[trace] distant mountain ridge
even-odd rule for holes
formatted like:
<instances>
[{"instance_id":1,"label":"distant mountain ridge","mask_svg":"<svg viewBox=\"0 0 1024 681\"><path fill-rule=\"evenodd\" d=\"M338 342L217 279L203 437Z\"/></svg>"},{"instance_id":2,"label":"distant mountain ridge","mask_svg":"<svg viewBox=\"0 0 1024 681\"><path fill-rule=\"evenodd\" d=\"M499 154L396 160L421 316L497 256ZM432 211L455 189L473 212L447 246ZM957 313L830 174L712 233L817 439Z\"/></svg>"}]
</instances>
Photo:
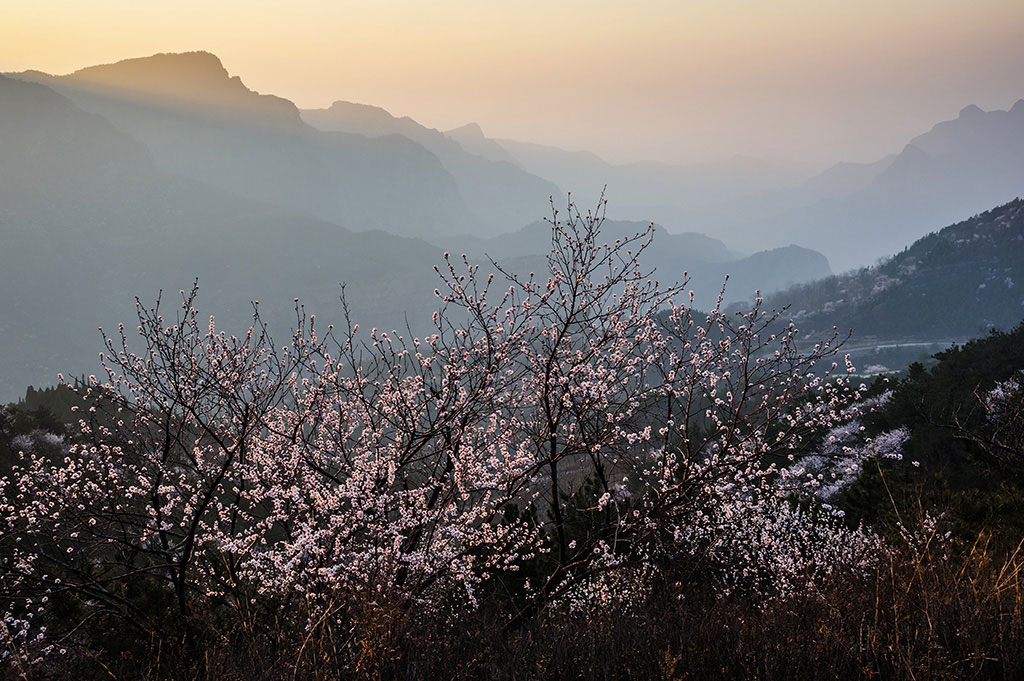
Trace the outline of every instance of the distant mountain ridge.
<instances>
[{"instance_id":1,"label":"distant mountain ridge","mask_svg":"<svg viewBox=\"0 0 1024 681\"><path fill-rule=\"evenodd\" d=\"M460 143L466 150L485 158L499 162L504 162L519 166L521 165L516 157L508 152L499 142L487 137L478 123L472 122L448 131L444 134Z\"/></svg>"},{"instance_id":2,"label":"distant mountain ridge","mask_svg":"<svg viewBox=\"0 0 1024 681\"><path fill-rule=\"evenodd\" d=\"M381 107L338 101L327 109L301 111L302 119L319 130L359 134L372 138L400 135L422 146L436 156L446 171L452 175L462 198L474 216L473 229L491 234L515 230L544 214L549 196L560 198L561 191L555 184L529 173L504 159L492 159L479 155L449 135L422 125L408 117L396 118Z\"/></svg>"},{"instance_id":3,"label":"distant mountain ridge","mask_svg":"<svg viewBox=\"0 0 1024 681\"><path fill-rule=\"evenodd\" d=\"M821 253L793 245L759 252L747 257L739 257L728 250L724 243L700 233L671 234L659 225L655 225L652 245L645 251L641 263L643 267L654 271L656 277L665 282L682 282L685 273L698 305L708 308L714 304L728 275L728 285L725 290L726 301L745 301L751 299L757 289L765 293L785 288L799 282L819 279L832 274L828 261ZM480 262L489 257L503 263L516 260L516 267L543 272L543 257L551 249L551 228L548 222L536 222L514 232L487 239L460 236L434 241L438 246L448 250L461 250ZM649 223L631 221L607 220L602 224L601 239L609 242L643 232Z\"/></svg>"},{"instance_id":4,"label":"distant mountain ridge","mask_svg":"<svg viewBox=\"0 0 1024 681\"><path fill-rule=\"evenodd\" d=\"M885 156L877 161L868 163L858 163L840 162L808 180L800 186L799 190L818 200L841 198L865 189L871 185L881 173L887 170L897 158L898 154L893 153Z\"/></svg>"},{"instance_id":5,"label":"distant mountain ridge","mask_svg":"<svg viewBox=\"0 0 1024 681\"><path fill-rule=\"evenodd\" d=\"M670 227L670 231L692 231L710 233L702 217L705 209L742 197L759 194L795 185L804 180L809 173L804 165L763 159L738 157L714 163L672 164L648 161L619 164L611 163L589 151L569 151L550 146L508 139L496 139L496 143L520 165L531 172L550 179L565 190L571 190L579 202L585 205L593 202L604 187L615 202L611 209L616 219L652 220ZM728 239L728 234L716 233L717 238Z\"/></svg>"},{"instance_id":6,"label":"distant mountain ridge","mask_svg":"<svg viewBox=\"0 0 1024 681\"><path fill-rule=\"evenodd\" d=\"M379 137L394 134L400 134L414 140L420 136L442 135L437 131L420 124L408 116L398 117L394 116L384 108L378 106L338 100L326 109L309 109L301 111L301 117L308 123L322 130L334 130L364 135L368 137Z\"/></svg>"},{"instance_id":7,"label":"distant mountain ridge","mask_svg":"<svg viewBox=\"0 0 1024 681\"><path fill-rule=\"evenodd\" d=\"M187 108L202 109L203 113L219 112L225 115L241 114L251 121L255 119L295 129L301 122L298 108L289 100L273 95L261 94L249 89L238 76L231 76L216 55L203 51L182 53L164 53L83 68L68 75L63 80L98 92L106 90L109 95L153 103L178 104Z\"/></svg>"},{"instance_id":8,"label":"distant mountain ridge","mask_svg":"<svg viewBox=\"0 0 1024 681\"><path fill-rule=\"evenodd\" d=\"M462 199L457 184L433 154L411 140L395 136L380 139L319 131L303 122L297 108L287 100L250 91L237 77L229 77L218 58L207 53L164 54L84 69L67 76L50 76L31 71L17 77L47 85L71 99L83 110L103 116L119 129L146 145L160 169L200 181L244 197L343 225L355 230L384 229L393 233L416 236L469 231L481 225Z\"/></svg>"},{"instance_id":9,"label":"distant mountain ridge","mask_svg":"<svg viewBox=\"0 0 1024 681\"><path fill-rule=\"evenodd\" d=\"M544 221L535 221L513 232L486 238L469 235L459 235L435 240L438 246L451 251L457 243L461 250L478 257L490 254L497 257L518 257L530 255L544 255L551 249L551 223ZM655 241L659 252L682 256L705 262L730 262L739 259L721 241L699 233L688 233L670 234L661 225L655 225ZM632 235L645 230L650 224L638 221L606 220L602 226L601 236L605 241Z\"/></svg>"},{"instance_id":10,"label":"distant mountain ridge","mask_svg":"<svg viewBox=\"0 0 1024 681\"><path fill-rule=\"evenodd\" d=\"M485 137L478 126L468 125L456 131L465 146L472 143L476 152L494 158L511 156L518 165L571 191L577 202L588 206L606 185L615 219L649 219L669 227L670 231L696 231L724 240L733 250L751 252L795 243L824 253L838 272L870 264L924 235L932 226L957 221L1024 193L1024 99L1004 111L984 111L973 104L963 108L957 118L936 124L931 130L909 140L902 150L868 163L838 163L814 175L805 168L758 159L736 158L722 163L677 165L643 162L615 165L587 151L570 151L533 143Z\"/></svg>"},{"instance_id":11,"label":"distant mountain ridge","mask_svg":"<svg viewBox=\"0 0 1024 681\"><path fill-rule=\"evenodd\" d=\"M789 200L803 204L774 214L763 214L744 224L731 224L727 228L734 237L761 248L778 243L794 242L824 252L839 271L868 264L923 236L932 226L960 220L1024 194L1024 100L1020 100L1007 111L983 111L975 106L965 107L956 119L939 123L928 132L913 138L897 156L858 169L858 178L850 184L857 190L845 194L834 190L812 202ZM704 231L718 235L719 230L710 225Z\"/></svg>"},{"instance_id":12,"label":"distant mountain ridge","mask_svg":"<svg viewBox=\"0 0 1024 681\"><path fill-rule=\"evenodd\" d=\"M433 308L433 272L442 249L534 268L551 243L549 227L535 219L549 213L548 196L564 206L557 184L529 171L540 166L598 185L572 196L580 206L609 183L610 212L628 214L663 198L667 216L644 263L667 282L688 273L701 306L709 305L729 273L728 301L748 300L756 289L791 308L802 329L826 333L834 323L875 339L923 342L975 336L990 327L1009 328L1024 315L1020 200L930 235L880 265L833 278L826 255L839 251L838 269L887 247L891 255L928 228L953 221L941 216L999 195L1024 195L1024 99L1007 111L985 112L973 106L915 139L899 153L868 164L840 164L808 180L790 172L793 185L714 205L714 197L757 182L772 184L770 164L745 158L712 167L642 163L614 166L592 154L488 138L476 123L444 133L376 107L339 102L327 110L301 111L289 100L252 91L209 52L155 55L55 76L34 72L0 78L0 286L9 294L0 304L0 392L20 393L27 383L50 382L56 372L92 363L97 349L95 325L130 318L132 298L185 288L199 275L205 301L231 326L246 323L250 298L262 299L266 311L287 319L295 295L316 311L337 311L338 283L345 281L357 322L388 326ZM618 219L606 222L606 236L642 230L649 223ZM715 215L744 229L724 235L706 230ZM704 204L683 205L695 191ZM815 284L791 289L792 284L813 279Z\"/></svg>"},{"instance_id":13,"label":"distant mountain ridge","mask_svg":"<svg viewBox=\"0 0 1024 681\"><path fill-rule=\"evenodd\" d=\"M241 197L190 178L169 174L158 166L145 146L98 115L82 111L72 101L43 85L0 76L0 289L6 294L0 298L0 403L16 398L29 385L52 385L58 372L97 372L96 357L101 348L96 327L114 328L120 320L130 325L135 295L151 305L162 288L169 315L175 310L177 292L199 277L202 312L217 315L219 326L239 333L249 322L254 298L279 333L294 322L293 298L298 297L326 323L340 321L339 284L344 281L354 318L365 326L399 324L408 316L412 324L428 323L436 277L430 267L440 259L439 249L424 242L375 231L354 233L335 224Z\"/></svg>"},{"instance_id":14,"label":"distant mountain ridge","mask_svg":"<svg viewBox=\"0 0 1024 681\"><path fill-rule=\"evenodd\" d=\"M67 81L35 75L36 82L0 76L0 288L9 293L0 302L0 401L16 398L28 384L50 385L58 372L95 372L99 340L96 325L111 329L118 321L131 322L135 295L151 305L159 290L172 311L176 293L199 277L203 313L216 314L220 327L237 331L248 323L253 299L281 333L294 318L292 299L298 297L325 322L340 321L339 284L344 281L354 320L365 326L401 327L406 320L421 331L436 303L432 292L437 283L432 265L440 261L440 246L375 230L358 232L276 202L273 195L261 201L187 173L173 173L173 149L155 144L146 127L164 123L181 126L180 134L200 135L218 154L249 135L287 142L292 133L266 132L266 120L236 131L231 117L215 120L202 106L197 114L136 95L67 86ZM722 243L699 234L670 235L660 230L650 263L668 278L680 278L685 268L716 292L725 273L708 263L738 262ZM501 259L546 252L551 235L547 224L533 222L530 227L496 237L451 237L463 241L461 251L481 243L480 253L496 245L509 253L493 253ZM78 102L112 110L114 120L148 134L135 136L101 113L87 111ZM380 141L401 148L416 143L390 135ZM608 224L608 231L642 228L645 224ZM319 144L332 134L313 132ZM262 96L238 91L243 100ZM301 141L307 133L300 127L295 134Z\"/></svg>"}]
</instances>

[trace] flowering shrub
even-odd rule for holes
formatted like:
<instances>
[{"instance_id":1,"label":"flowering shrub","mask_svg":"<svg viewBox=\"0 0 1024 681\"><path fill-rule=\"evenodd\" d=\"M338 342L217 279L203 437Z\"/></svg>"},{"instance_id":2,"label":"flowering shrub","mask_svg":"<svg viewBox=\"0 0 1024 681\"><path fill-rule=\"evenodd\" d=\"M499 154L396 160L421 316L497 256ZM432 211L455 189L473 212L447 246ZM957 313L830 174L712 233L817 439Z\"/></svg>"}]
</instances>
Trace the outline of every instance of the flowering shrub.
<instances>
[{"instance_id":1,"label":"flowering shrub","mask_svg":"<svg viewBox=\"0 0 1024 681\"><path fill-rule=\"evenodd\" d=\"M994 458L1017 470L1024 466L1024 386L1024 371L1018 371L1015 375L1004 381L999 382L988 392L978 397L985 412L990 429L987 438L979 443Z\"/></svg>"},{"instance_id":2,"label":"flowering shrub","mask_svg":"<svg viewBox=\"0 0 1024 681\"><path fill-rule=\"evenodd\" d=\"M582 214L571 203L566 219L553 210L551 250L544 273L519 273L493 262L490 275L464 257L445 256L431 333L321 328L297 305L295 332L286 346L275 345L257 311L246 334L235 337L200 319L193 287L172 319L163 317L162 306L138 306L140 350L123 327L105 343L106 376L83 389L81 435L59 456L38 456L27 449L3 486L3 586L8 607L8 641L74 642L78 626L93 617L115 618L147 636L194 644L215 612L249 626L266 610L308 631L350 621L370 603L406 614L474 606L489 580L529 569L517 617L624 585L638 595L659 564L704 559L717 566L725 589L754 574L752 588L770 594L793 594L834 569L861 563L878 542L863 532L844 531L835 516L792 508L784 497L820 483L813 468L792 466L821 434L850 420L842 408L859 395L845 381L852 368L831 361L840 345L835 335L803 355L795 349L796 330L758 300L745 314L696 313L684 285L663 286L637 264L640 253L651 245L653 228L610 244L599 239L603 212ZM59 633L34 626L54 597L68 614Z\"/></svg>"},{"instance_id":3,"label":"flowering shrub","mask_svg":"<svg viewBox=\"0 0 1024 681\"><path fill-rule=\"evenodd\" d=\"M792 465L789 472L807 480L808 487L807 492L825 502L833 502L860 476L864 462L871 459L901 461L903 447L910 436L909 428L901 427L883 432L872 438L864 438L865 429L858 415L881 409L889 400L892 392L886 392L853 405L846 412L851 418L828 432L819 450Z\"/></svg>"}]
</instances>

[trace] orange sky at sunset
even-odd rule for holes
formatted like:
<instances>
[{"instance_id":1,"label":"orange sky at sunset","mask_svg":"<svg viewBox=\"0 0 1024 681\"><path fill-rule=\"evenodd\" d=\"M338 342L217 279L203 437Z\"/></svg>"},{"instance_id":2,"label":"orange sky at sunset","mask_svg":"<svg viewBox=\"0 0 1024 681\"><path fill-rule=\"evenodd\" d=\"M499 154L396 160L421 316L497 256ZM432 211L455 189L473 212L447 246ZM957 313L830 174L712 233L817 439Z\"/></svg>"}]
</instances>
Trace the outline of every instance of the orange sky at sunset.
<instances>
[{"instance_id":1,"label":"orange sky at sunset","mask_svg":"<svg viewBox=\"0 0 1024 681\"><path fill-rule=\"evenodd\" d=\"M973 102L984 109L1007 108L1024 95L1024 2L1013 0L866 2L639 1L499 2L490 0L345 2L324 0L217 2L7 0L0 5L0 71L40 70L63 74L85 66L155 53L204 49L216 53L250 88L287 97L302 107L322 107L337 99L375 104L442 130L476 120L489 135L592 150L618 162L643 158L680 162L726 158L736 154L788 158L819 164L840 160L874 160Z\"/></svg>"}]
</instances>

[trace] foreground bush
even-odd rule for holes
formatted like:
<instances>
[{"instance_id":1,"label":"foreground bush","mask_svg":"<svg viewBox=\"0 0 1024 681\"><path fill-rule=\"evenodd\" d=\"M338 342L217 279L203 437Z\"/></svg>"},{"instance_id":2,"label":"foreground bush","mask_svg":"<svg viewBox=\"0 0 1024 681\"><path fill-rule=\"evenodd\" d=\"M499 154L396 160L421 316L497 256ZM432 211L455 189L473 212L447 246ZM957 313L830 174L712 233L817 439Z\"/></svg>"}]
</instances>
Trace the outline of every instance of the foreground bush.
<instances>
[{"instance_id":1,"label":"foreground bush","mask_svg":"<svg viewBox=\"0 0 1024 681\"><path fill-rule=\"evenodd\" d=\"M543 276L504 269L484 277L478 265L445 256L432 332L422 337L396 331L322 330L298 307L295 334L284 347L273 342L257 312L246 334L231 336L199 318L192 289L173 318L139 304L138 347L124 328L106 342L106 376L82 389L80 432L64 450L42 452L27 439L3 487L2 565L4 661L12 673L31 676L116 668L120 677L457 677L442 661L456 660L466 674L526 679L554 669L558 676L605 677L671 675L696 641L724 640L736 659L723 666L771 663L772 650L749 638L756 623L807 636L806 621L825 625L844 588L864 590L898 560L896 550L867 529L849 527L825 497L824 463L854 451L836 436L860 414L859 390L845 383L851 368L835 362L837 337L798 353L795 330L756 302L747 314L693 313L683 286L662 286L637 265L654 229L611 244L600 242L601 215L582 215L571 206L567 220L552 216L552 250ZM696 624L709 613L722 619L709 629Z\"/></svg>"}]
</instances>

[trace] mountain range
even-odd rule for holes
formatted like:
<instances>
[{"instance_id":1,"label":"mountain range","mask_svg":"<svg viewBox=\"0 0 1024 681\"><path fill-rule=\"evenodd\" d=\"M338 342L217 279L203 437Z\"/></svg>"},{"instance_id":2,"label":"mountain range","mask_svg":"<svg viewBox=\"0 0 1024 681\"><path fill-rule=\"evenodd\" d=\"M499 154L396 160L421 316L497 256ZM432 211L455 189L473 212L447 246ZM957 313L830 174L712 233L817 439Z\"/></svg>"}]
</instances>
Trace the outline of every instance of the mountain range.
<instances>
[{"instance_id":1,"label":"mountain range","mask_svg":"<svg viewBox=\"0 0 1024 681\"><path fill-rule=\"evenodd\" d=\"M17 77L44 82L146 144L161 167L247 197L300 211L358 230L375 228L422 238L459 234L487 237L514 231L546 214L546 199L571 193L578 204L590 206L606 185L615 219L656 221L672 232L701 232L725 241L734 251L746 254L795 244L823 252L837 271L868 265L921 236L936 224L950 223L1024 193L1024 99L1006 111L986 111L967 105L958 116L909 141L905 147L871 163L839 163L815 176L805 164L741 157L722 162L681 165L647 162L612 164L589 152L573 152L520 141L488 138L475 122L443 133L374 106L338 101L327 109L301 111L287 99L252 92L211 53L161 54L83 69L63 77L27 71Z\"/></svg>"},{"instance_id":2,"label":"mountain range","mask_svg":"<svg viewBox=\"0 0 1024 681\"><path fill-rule=\"evenodd\" d=\"M491 161L465 151L446 135L413 124L407 132L431 147L392 132L381 136L315 129L289 100L251 91L212 55L202 52L135 59L56 77L34 71L0 79L0 285L7 294L0 305L0 394L10 399L30 384L50 384L58 372L95 371L99 324L107 328L133 317L134 297L151 304L161 290L171 295L199 278L203 311L215 313L224 326L236 331L248 323L253 299L281 332L294 318L292 299L299 297L327 321L340 322L339 285L344 282L352 317L364 326L423 328L435 303L432 265L440 261L445 234L472 233L465 241L490 239L504 226L532 223L560 198L557 188L507 161ZM474 182L492 192L506 221L475 218L460 194ZM687 255L686 262L729 257L720 243L718 255ZM518 186L519 197L497 195ZM428 236L434 243L403 235Z\"/></svg>"},{"instance_id":3,"label":"mountain range","mask_svg":"<svg viewBox=\"0 0 1024 681\"><path fill-rule=\"evenodd\" d=\"M654 225L653 244L642 253L640 263L643 268L657 273L657 277L667 283L687 281L688 288L694 292L695 304L707 309L714 305L725 283L725 302L748 301L759 291L776 291L798 283L828 277L832 272L827 259L819 252L793 245L759 252L743 258L729 250L723 242L699 233L669 233L661 225ZM459 249L478 261L490 258L521 271L545 271L544 257L552 248L550 223L538 221L511 233L489 238L481 238L464 235L435 241L439 246L451 251ZM650 223L606 219L601 226L601 239L608 242L635 235L647 229Z\"/></svg>"},{"instance_id":4,"label":"mountain range","mask_svg":"<svg viewBox=\"0 0 1024 681\"><path fill-rule=\"evenodd\" d=\"M0 286L6 294L0 305L0 400L14 398L27 384L50 384L58 371L93 373L100 339L96 329L132 319L135 296L150 304L163 289L167 305L198 277L203 309L235 332L249 323L253 299L281 333L294 318L293 299L299 298L326 322L340 323L339 286L343 281L353 320L363 325L423 330L435 303L433 269L444 249L535 271L550 246L549 202L561 207L575 184L590 185L571 197L585 208L608 184L609 214L604 236L633 234L657 219L655 242L642 263L666 281L688 278L701 306L711 305L728 273L727 301L740 301L786 288L804 325L814 332L836 319L854 324L870 336L888 329L902 338L971 333L1024 314L1015 301L980 304L1002 284L1012 297L1020 279L1013 263L985 264L987 280L975 282L971 263L1020 256L1014 241L985 250L966 237L939 240L955 278L945 280L915 243L916 270L899 270L902 284L887 288L876 313L835 292L893 280L892 261L848 276L875 278L862 285L849 278L829 278L836 262L842 268L900 249L934 226L982 201L994 206L1021 184L1024 101L1001 113L970 108L890 156L868 164L840 164L814 177L792 164L745 159L689 166L648 163L613 165L592 154L487 137L476 123L443 132L371 106L339 101L327 109L301 110L288 100L252 91L211 53L197 52L132 59L57 76L34 71L0 78ZM897 318L903 286L958 305L959 328L876 321ZM951 293L958 276L970 281L975 301ZM915 315L931 309L929 304L909 308ZM992 273L1005 268L1007 285Z\"/></svg>"},{"instance_id":5,"label":"mountain range","mask_svg":"<svg viewBox=\"0 0 1024 681\"><path fill-rule=\"evenodd\" d=\"M718 227L708 224L703 231L714 234L723 229L756 248L791 242L822 250L838 271L873 263L927 233L935 224L946 224L966 218L1024 194L1024 100L1019 100L1007 111L983 111L974 105L964 108L956 119L939 123L929 131L911 140L899 153L870 164L832 168L827 178L818 177L784 198L794 207L773 214L765 214L744 224L720 223ZM826 189L830 195L815 197L815 193Z\"/></svg>"},{"instance_id":6,"label":"mountain range","mask_svg":"<svg viewBox=\"0 0 1024 681\"><path fill-rule=\"evenodd\" d=\"M0 304L0 393L7 400L29 385L51 384L59 371L95 373L100 341L97 326L113 329L122 320L132 329L134 296L151 305L162 289L172 315L178 290L187 288L198 277L203 313L215 313L224 327L236 332L248 325L254 299L281 332L294 319L291 299L299 297L328 321L340 321L339 284L344 282L354 317L366 325L400 323L407 310L430 310L436 278L429 266L440 259L440 252L428 243L379 231L354 232L317 218L249 199L199 181L167 172L156 163L148 148L96 114L87 113L65 97L41 85L0 76L0 288L5 294Z\"/></svg>"},{"instance_id":7,"label":"mountain range","mask_svg":"<svg viewBox=\"0 0 1024 681\"><path fill-rule=\"evenodd\" d=\"M925 235L934 225L952 223L1024 194L1024 99L1007 110L984 111L973 105L966 106L955 119L944 121L910 140L903 148L868 163L839 162L815 175L799 164L741 157L718 163L679 165L648 162L614 165L587 151L570 151L521 141L485 138L479 126L466 126L447 133L465 147L490 158L509 160L537 175L549 178L587 206L604 185L613 201L610 212L617 219L654 220L676 231L697 231L721 239L735 251L748 253L794 244L823 252L837 272L869 265Z\"/></svg>"},{"instance_id":8,"label":"mountain range","mask_svg":"<svg viewBox=\"0 0 1024 681\"><path fill-rule=\"evenodd\" d=\"M395 118L382 108L339 101L327 109L301 111L302 119L319 130L362 135L372 139L400 136L413 141L434 155L455 180L460 196L474 216L474 222L459 231L471 231L477 234L491 234L514 230L534 220L545 211L548 197L561 198L561 191L555 184L527 172L506 158L490 159L468 151L452 137L434 129L428 128L407 117Z\"/></svg>"},{"instance_id":9,"label":"mountain range","mask_svg":"<svg viewBox=\"0 0 1024 681\"><path fill-rule=\"evenodd\" d=\"M236 195L304 213L356 229L385 229L396 234L419 235L438 232L463 232L479 224L462 199L454 179L431 152L401 136L376 137L319 131L303 122L299 111L291 101L250 91L237 77L230 77L217 57L206 52L164 54L83 69L66 76L50 76L36 72L17 74L20 79L37 81L66 96L84 111L101 115L117 128L144 144L161 170L200 181Z\"/></svg>"}]
</instances>

